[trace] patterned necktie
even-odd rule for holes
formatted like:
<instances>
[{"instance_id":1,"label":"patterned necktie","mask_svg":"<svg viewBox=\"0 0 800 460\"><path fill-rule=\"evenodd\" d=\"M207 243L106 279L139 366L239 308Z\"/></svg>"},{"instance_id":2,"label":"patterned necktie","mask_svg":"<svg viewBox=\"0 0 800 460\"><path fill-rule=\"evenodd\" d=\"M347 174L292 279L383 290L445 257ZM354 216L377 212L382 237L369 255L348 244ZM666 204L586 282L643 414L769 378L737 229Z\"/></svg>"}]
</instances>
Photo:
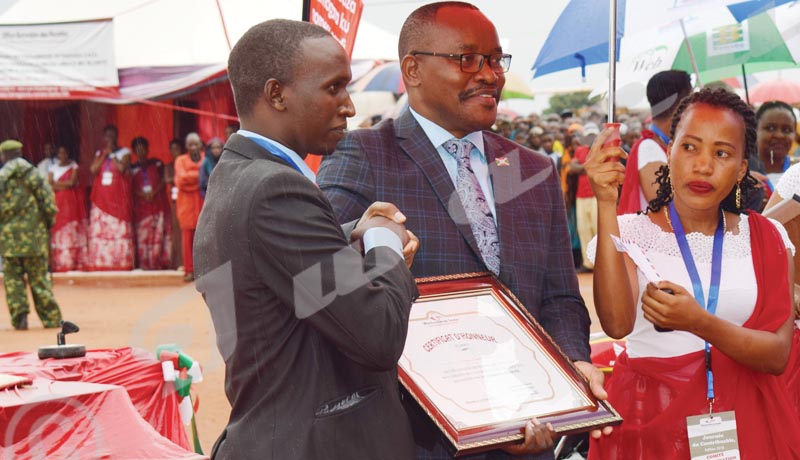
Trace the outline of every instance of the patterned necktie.
<instances>
[{"instance_id":1,"label":"patterned necktie","mask_svg":"<svg viewBox=\"0 0 800 460\"><path fill-rule=\"evenodd\" d=\"M487 268L496 275L499 275L500 266L499 249L499 243L496 226L484 194L470 164L470 155L473 145L469 140L450 140L443 144L446 151L455 157L457 161L457 172L456 189L467 216L468 220L482 257Z\"/></svg>"}]
</instances>

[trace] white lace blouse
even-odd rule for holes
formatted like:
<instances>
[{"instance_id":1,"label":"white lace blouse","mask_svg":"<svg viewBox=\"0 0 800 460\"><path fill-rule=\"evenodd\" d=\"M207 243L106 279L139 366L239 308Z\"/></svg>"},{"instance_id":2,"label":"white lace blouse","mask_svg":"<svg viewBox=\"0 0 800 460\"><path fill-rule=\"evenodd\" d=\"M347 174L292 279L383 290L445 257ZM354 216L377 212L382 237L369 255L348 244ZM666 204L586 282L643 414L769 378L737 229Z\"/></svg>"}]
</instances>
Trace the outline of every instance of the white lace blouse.
<instances>
[{"instance_id":1,"label":"white lace blouse","mask_svg":"<svg viewBox=\"0 0 800 460\"><path fill-rule=\"evenodd\" d=\"M800 194L800 163L790 166L779 180L775 189L783 199L790 198L795 194Z\"/></svg>"},{"instance_id":2,"label":"white lace blouse","mask_svg":"<svg viewBox=\"0 0 800 460\"><path fill-rule=\"evenodd\" d=\"M722 268L719 298L716 315L737 325L742 325L753 313L757 296L757 288L750 244L750 233L747 215L742 214L736 232L726 232L723 244ZM663 278L682 286L691 293L693 289L674 234L663 230L646 215L630 214L618 217L621 237L639 245ZM693 334L683 331L657 332L652 323L643 317L641 297L648 282L638 270L638 292L635 324L633 330L627 338L627 349L629 357L675 357L703 349L704 341ZM693 231L687 238L707 298L711 274L711 259L714 237ZM782 225L770 219L779 231L788 249L794 254L795 249ZM588 244L587 255L593 262L596 254L596 237Z\"/></svg>"}]
</instances>

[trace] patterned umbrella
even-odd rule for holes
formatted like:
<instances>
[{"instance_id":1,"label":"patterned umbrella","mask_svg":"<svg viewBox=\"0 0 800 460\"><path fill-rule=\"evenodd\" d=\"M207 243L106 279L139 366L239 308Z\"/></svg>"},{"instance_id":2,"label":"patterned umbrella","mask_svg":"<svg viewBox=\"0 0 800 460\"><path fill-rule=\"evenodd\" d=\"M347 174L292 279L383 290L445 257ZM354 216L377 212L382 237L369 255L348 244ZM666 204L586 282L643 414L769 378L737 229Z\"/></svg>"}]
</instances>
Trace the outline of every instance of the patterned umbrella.
<instances>
[{"instance_id":1,"label":"patterned umbrella","mask_svg":"<svg viewBox=\"0 0 800 460\"><path fill-rule=\"evenodd\" d=\"M399 63L395 61L378 65L357 81L350 85L348 90L354 93L370 91L380 91L391 92L397 94L403 94L406 90L403 82Z\"/></svg>"}]
</instances>

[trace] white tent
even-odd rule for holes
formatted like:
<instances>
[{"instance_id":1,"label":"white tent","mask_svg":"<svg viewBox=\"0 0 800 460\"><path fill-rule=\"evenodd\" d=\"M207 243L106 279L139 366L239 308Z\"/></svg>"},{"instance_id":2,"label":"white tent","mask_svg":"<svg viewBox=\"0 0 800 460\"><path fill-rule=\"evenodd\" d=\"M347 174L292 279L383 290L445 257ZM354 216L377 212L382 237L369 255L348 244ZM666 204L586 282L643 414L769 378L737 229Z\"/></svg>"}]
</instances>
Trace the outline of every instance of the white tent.
<instances>
[{"instance_id":1,"label":"white tent","mask_svg":"<svg viewBox=\"0 0 800 460\"><path fill-rule=\"evenodd\" d=\"M183 89L224 74L230 49L247 29L255 24L273 18L300 19L302 14L302 0L273 1L257 0L0 0L0 25L70 22L112 18L114 23L114 49L117 69L120 69L120 91L123 100L150 98ZM126 74L137 76L126 81ZM148 73L147 68L160 68Z\"/></svg>"}]
</instances>

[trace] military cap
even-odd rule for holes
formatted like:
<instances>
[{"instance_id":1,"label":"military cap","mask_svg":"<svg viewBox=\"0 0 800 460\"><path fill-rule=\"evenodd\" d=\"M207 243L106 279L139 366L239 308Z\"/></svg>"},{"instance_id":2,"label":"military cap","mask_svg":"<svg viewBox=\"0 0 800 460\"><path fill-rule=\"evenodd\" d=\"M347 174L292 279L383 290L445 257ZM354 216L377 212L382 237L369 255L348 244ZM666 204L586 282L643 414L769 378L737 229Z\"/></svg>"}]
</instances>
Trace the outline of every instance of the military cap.
<instances>
[{"instance_id":1,"label":"military cap","mask_svg":"<svg viewBox=\"0 0 800 460\"><path fill-rule=\"evenodd\" d=\"M9 151L21 149L24 145L22 143L16 140L12 139L8 139L0 143L0 152L4 152Z\"/></svg>"}]
</instances>

